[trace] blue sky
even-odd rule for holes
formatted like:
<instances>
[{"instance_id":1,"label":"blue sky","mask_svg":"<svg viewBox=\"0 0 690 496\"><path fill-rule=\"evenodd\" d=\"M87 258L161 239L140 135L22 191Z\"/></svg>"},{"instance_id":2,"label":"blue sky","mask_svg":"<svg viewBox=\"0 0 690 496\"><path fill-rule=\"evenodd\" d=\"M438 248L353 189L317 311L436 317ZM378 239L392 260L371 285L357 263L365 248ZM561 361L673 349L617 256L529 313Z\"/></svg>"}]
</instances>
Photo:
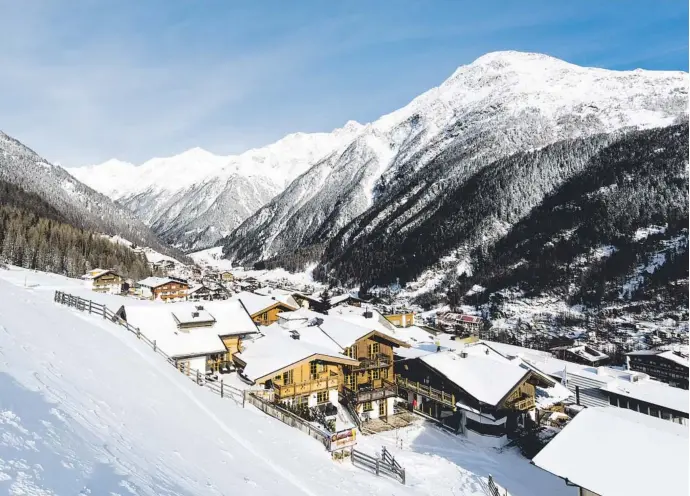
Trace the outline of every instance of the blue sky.
<instances>
[{"instance_id":1,"label":"blue sky","mask_svg":"<svg viewBox=\"0 0 690 496\"><path fill-rule=\"evenodd\" d=\"M150 157L172 155L197 146L225 155L270 143L291 132L329 131L352 119L365 123L400 107L425 90L438 85L458 67L490 51L511 49L547 53L574 63L616 69L688 70L688 3L684 1L480 1L294 1L265 1L253 2L173 0L21 0L0 0L0 129L24 142L48 159L70 166L98 163L114 157L140 164Z\"/></svg>"}]
</instances>

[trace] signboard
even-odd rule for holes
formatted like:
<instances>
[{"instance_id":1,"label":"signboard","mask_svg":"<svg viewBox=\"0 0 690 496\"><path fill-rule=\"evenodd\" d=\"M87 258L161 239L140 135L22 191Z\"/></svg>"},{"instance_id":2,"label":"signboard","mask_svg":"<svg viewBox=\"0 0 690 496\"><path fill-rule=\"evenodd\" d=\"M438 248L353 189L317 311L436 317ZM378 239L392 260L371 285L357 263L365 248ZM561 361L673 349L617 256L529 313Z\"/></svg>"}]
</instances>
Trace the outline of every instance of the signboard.
<instances>
[{"instance_id":1,"label":"signboard","mask_svg":"<svg viewBox=\"0 0 690 496\"><path fill-rule=\"evenodd\" d=\"M348 429L337 432L331 435L330 446L330 451L334 451L342 449L356 445L356 428L351 428L353 429Z\"/></svg>"}]
</instances>

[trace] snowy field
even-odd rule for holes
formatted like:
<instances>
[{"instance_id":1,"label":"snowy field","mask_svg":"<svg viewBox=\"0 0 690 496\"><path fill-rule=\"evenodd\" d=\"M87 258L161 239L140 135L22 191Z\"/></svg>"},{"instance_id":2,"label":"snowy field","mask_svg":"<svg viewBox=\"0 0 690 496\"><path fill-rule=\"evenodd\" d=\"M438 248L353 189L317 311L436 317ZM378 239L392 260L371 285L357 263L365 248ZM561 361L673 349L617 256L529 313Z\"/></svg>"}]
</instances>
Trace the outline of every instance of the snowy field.
<instances>
[{"instance_id":1,"label":"snowy field","mask_svg":"<svg viewBox=\"0 0 690 496\"><path fill-rule=\"evenodd\" d=\"M444 433L432 426L416 426L397 433L404 447L396 449L396 433L361 438L359 448L372 455L385 444L408 471L408 485L372 475L347 463L333 462L318 442L251 407L245 408L195 385L121 327L52 302L55 288L86 296L115 307L121 297L90 293L79 281L12 268L0 271L0 494L39 496L56 495L226 495L230 494L331 495L487 495L482 484L489 473L514 496L542 496L576 494L560 480L534 467L512 450L501 452Z\"/></svg>"}]
</instances>

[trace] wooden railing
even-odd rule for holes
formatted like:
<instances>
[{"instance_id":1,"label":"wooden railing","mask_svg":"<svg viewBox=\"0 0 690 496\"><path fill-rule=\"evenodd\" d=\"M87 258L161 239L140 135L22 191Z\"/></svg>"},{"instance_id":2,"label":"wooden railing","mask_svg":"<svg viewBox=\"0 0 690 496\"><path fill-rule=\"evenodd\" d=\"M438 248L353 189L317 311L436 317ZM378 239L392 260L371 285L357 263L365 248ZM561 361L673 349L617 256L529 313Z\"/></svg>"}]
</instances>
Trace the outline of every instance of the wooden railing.
<instances>
[{"instance_id":1,"label":"wooden railing","mask_svg":"<svg viewBox=\"0 0 690 496\"><path fill-rule=\"evenodd\" d=\"M392 357L382 353L380 353L372 357L358 357L359 365L352 368L352 372L356 372L374 369L391 367L390 366L392 363Z\"/></svg>"},{"instance_id":2,"label":"wooden railing","mask_svg":"<svg viewBox=\"0 0 690 496\"><path fill-rule=\"evenodd\" d=\"M282 385L275 384L274 387L278 397L283 398L310 393L316 391L321 391L329 389L334 389L338 387L339 383L337 376L327 376L322 378L317 378L312 380L294 384Z\"/></svg>"},{"instance_id":3,"label":"wooden railing","mask_svg":"<svg viewBox=\"0 0 690 496\"><path fill-rule=\"evenodd\" d=\"M359 403L378 400L387 398L397 396L397 385L382 378L380 387L375 387L370 389L354 391L346 387L343 387L343 393L352 403Z\"/></svg>"},{"instance_id":4,"label":"wooden railing","mask_svg":"<svg viewBox=\"0 0 690 496\"><path fill-rule=\"evenodd\" d=\"M378 476L382 475L390 477L404 484L406 479L405 470L383 446L381 457L374 457L356 449L351 449L351 461L353 465L358 465L363 468L370 470Z\"/></svg>"},{"instance_id":5,"label":"wooden railing","mask_svg":"<svg viewBox=\"0 0 690 496\"><path fill-rule=\"evenodd\" d=\"M412 391L428 398L441 403L454 409L456 408L456 402L453 394L445 392L417 382L411 381L399 375L396 377L397 385L400 387L407 390Z\"/></svg>"}]
</instances>

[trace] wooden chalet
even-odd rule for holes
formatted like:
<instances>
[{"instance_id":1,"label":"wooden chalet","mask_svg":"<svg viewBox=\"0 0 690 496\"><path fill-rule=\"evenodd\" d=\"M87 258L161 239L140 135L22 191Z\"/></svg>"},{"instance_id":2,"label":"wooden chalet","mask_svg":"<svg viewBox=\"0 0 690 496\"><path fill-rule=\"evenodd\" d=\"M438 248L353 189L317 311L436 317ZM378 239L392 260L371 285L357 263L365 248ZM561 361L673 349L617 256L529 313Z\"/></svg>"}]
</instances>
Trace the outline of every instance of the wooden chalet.
<instances>
[{"instance_id":1,"label":"wooden chalet","mask_svg":"<svg viewBox=\"0 0 690 496\"><path fill-rule=\"evenodd\" d=\"M149 340L155 341L158 348L176 361L178 368L189 373L210 373L227 370L232 366L232 355L242 351L244 339L259 333L258 329L240 302L223 301L200 304L190 303L178 303L173 306L157 305L130 305L122 307L117 313L118 316L140 330Z\"/></svg>"},{"instance_id":2,"label":"wooden chalet","mask_svg":"<svg viewBox=\"0 0 690 496\"><path fill-rule=\"evenodd\" d=\"M274 329L247 346L245 350L235 354L233 358L242 378L249 383L263 386L274 391L274 398L277 402L315 407L327 404L338 405L338 399L343 379L343 367L357 364L355 360L344 355L308 342L304 342L294 338L282 329Z\"/></svg>"},{"instance_id":3,"label":"wooden chalet","mask_svg":"<svg viewBox=\"0 0 690 496\"><path fill-rule=\"evenodd\" d=\"M408 403L411 408L437 420L460 434L466 434L471 431L477 434L496 437L504 441L519 427L535 419L536 387L550 388L556 386L556 382L547 376L523 364L519 360L511 361L480 342L463 346L459 351L440 351L397 362L396 369L398 375L397 385L408 394ZM561 387L561 393L567 398L571 393Z\"/></svg>"},{"instance_id":4,"label":"wooden chalet","mask_svg":"<svg viewBox=\"0 0 690 496\"><path fill-rule=\"evenodd\" d=\"M478 316L464 314L452 312L447 312L437 316L436 321L436 325L448 331L459 333L475 334L479 332L483 325L483 319Z\"/></svg>"},{"instance_id":5,"label":"wooden chalet","mask_svg":"<svg viewBox=\"0 0 690 496\"><path fill-rule=\"evenodd\" d=\"M174 278L149 277L136 283L136 289L139 295L145 298L153 300L159 299L165 301L182 301L186 298L189 285L186 281Z\"/></svg>"},{"instance_id":6,"label":"wooden chalet","mask_svg":"<svg viewBox=\"0 0 690 496\"><path fill-rule=\"evenodd\" d=\"M82 278L93 291L101 293L119 294L122 292L125 281L123 277L112 270L102 269L97 268L90 271L83 275Z\"/></svg>"},{"instance_id":7,"label":"wooden chalet","mask_svg":"<svg viewBox=\"0 0 690 496\"><path fill-rule=\"evenodd\" d=\"M355 306L356 307L361 307L366 301L350 294L344 294L340 295L334 296L329 299L329 307L335 307L343 305Z\"/></svg>"},{"instance_id":8,"label":"wooden chalet","mask_svg":"<svg viewBox=\"0 0 690 496\"><path fill-rule=\"evenodd\" d=\"M221 271L218 275L218 279L223 282L231 282L235 280L235 278L231 271Z\"/></svg>"},{"instance_id":9,"label":"wooden chalet","mask_svg":"<svg viewBox=\"0 0 690 496\"><path fill-rule=\"evenodd\" d=\"M689 362L687 350L684 352L679 348L675 350L641 350L627 353L626 358L628 369L644 373L660 381L666 382L672 386L684 389L689 389Z\"/></svg>"},{"instance_id":10,"label":"wooden chalet","mask_svg":"<svg viewBox=\"0 0 690 496\"><path fill-rule=\"evenodd\" d=\"M610 360L609 356L602 352L588 345L581 344L579 345L554 347L550 350L553 356L560 359L589 366L600 366L608 364Z\"/></svg>"},{"instance_id":11,"label":"wooden chalet","mask_svg":"<svg viewBox=\"0 0 690 496\"><path fill-rule=\"evenodd\" d=\"M398 327L402 327L402 328L414 325L414 311L404 309L388 308L382 312L385 318L395 326Z\"/></svg>"},{"instance_id":12,"label":"wooden chalet","mask_svg":"<svg viewBox=\"0 0 690 496\"><path fill-rule=\"evenodd\" d=\"M273 297L261 295L244 291L233 296L231 300L241 301L254 321L258 324L266 326L278 321L278 314L282 312L287 312L296 310L298 306L288 304Z\"/></svg>"},{"instance_id":13,"label":"wooden chalet","mask_svg":"<svg viewBox=\"0 0 690 496\"><path fill-rule=\"evenodd\" d=\"M304 309L280 315L279 325L293 333L296 338L339 352L358 363L343 366L343 384L341 390L341 402L346 405L351 414L356 416L361 420L365 420L392 415L397 391L394 364L394 349L398 347L408 347L409 345L384 331L373 327L366 327L329 315L325 315Z\"/></svg>"}]
</instances>

